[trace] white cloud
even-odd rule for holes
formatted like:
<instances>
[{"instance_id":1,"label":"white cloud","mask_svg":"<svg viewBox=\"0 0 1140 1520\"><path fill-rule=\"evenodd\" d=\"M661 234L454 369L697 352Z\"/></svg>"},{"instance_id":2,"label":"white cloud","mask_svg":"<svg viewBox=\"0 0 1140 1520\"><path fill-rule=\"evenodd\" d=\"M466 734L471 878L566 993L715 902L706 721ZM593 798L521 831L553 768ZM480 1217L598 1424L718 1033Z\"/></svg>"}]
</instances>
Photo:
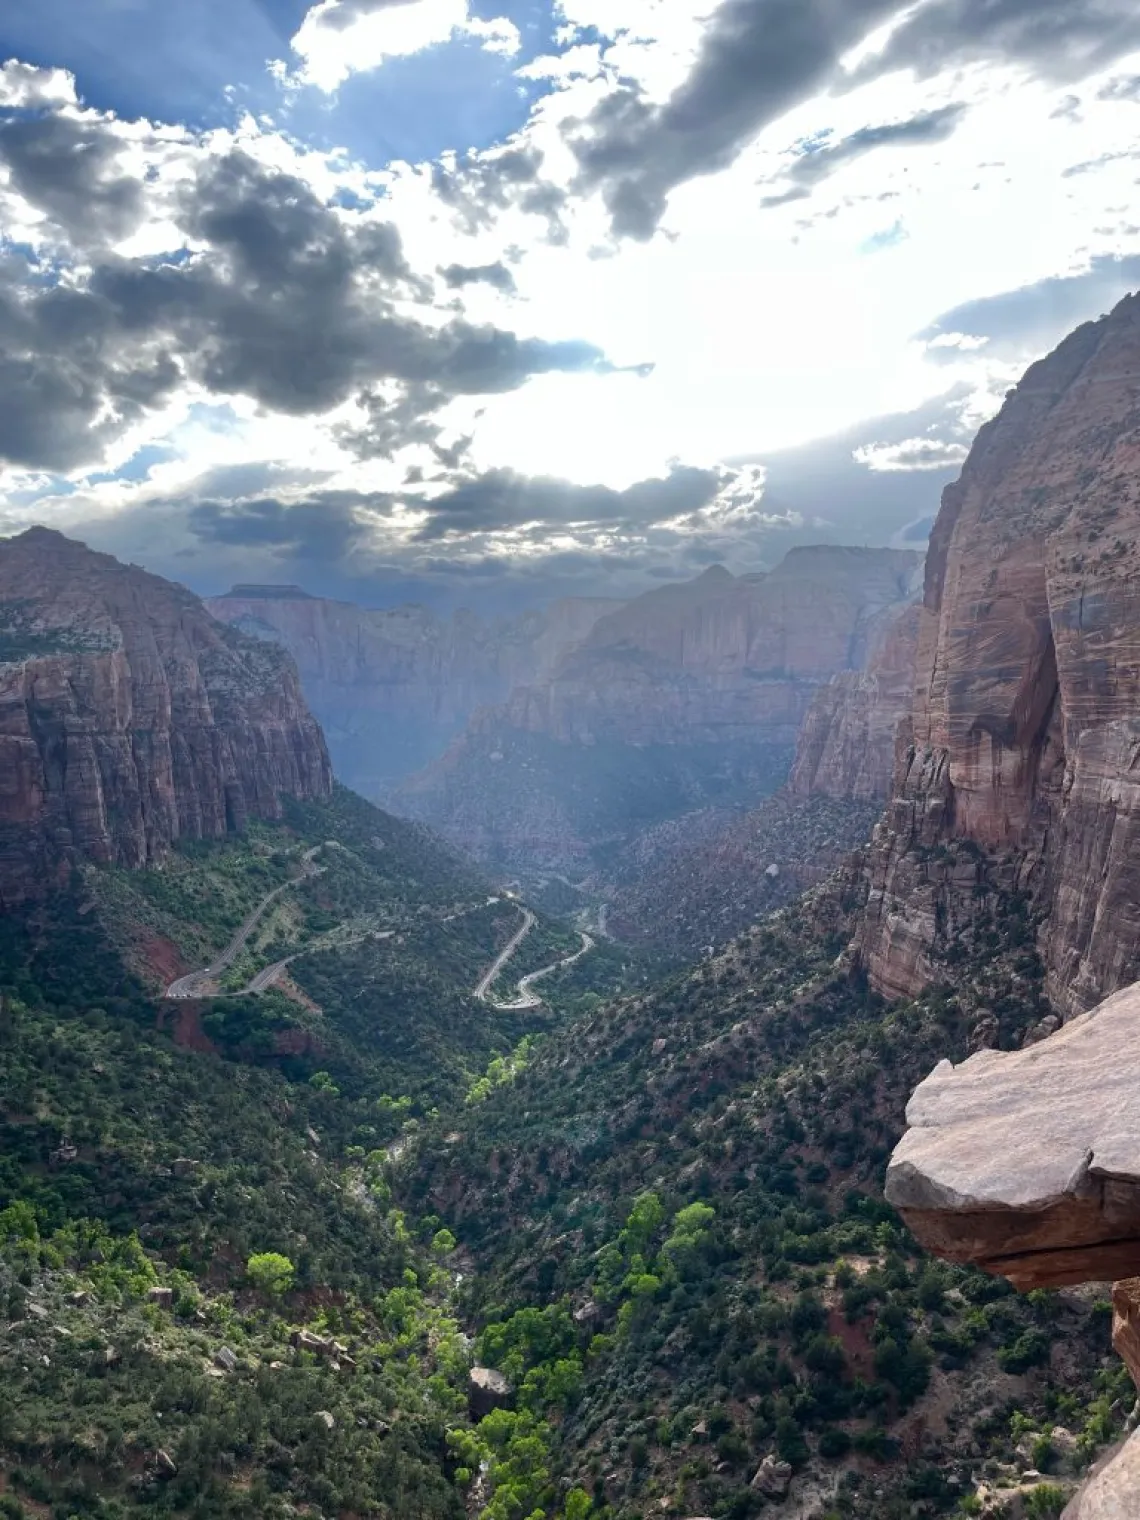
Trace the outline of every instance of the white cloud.
<instances>
[{"instance_id":1,"label":"white cloud","mask_svg":"<svg viewBox=\"0 0 1140 1520\"><path fill-rule=\"evenodd\" d=\"M893 444L871 444L855 450L853 456L857 462L876 472L940 470L963 463L969 448L963 443L930 438L912 438Z\"/></svg>"},{"instance_id":2,"label":"white cloud","mask_svg":"<svg viewBox=\"0 0 1140 1520\"><path fill-rule=\"evenodd\" d=\"M507 18L479 19L470 15L468 0L406 0L374 6L363 0L322 0L307 13L291 42L293 52L303 61L293 74L276 70L287 82L311 85L330 93L353 74L373 70L389 59L409 56L448 42L455 36L471 37L488 51L512 55L518 51L520 41L517 28Z\"/></svg>"},{"instance_id":3,"label":"white cloud","mask_svg":"<svg viewBox=\"0 0 1140 1520\"><path fill-rule=\"evenodd\" d=\"M74 104L77 100L74 76L62 68L41 68L11 58L0 66L0 106L21 109Z\"/></svg>"}]
</instances>

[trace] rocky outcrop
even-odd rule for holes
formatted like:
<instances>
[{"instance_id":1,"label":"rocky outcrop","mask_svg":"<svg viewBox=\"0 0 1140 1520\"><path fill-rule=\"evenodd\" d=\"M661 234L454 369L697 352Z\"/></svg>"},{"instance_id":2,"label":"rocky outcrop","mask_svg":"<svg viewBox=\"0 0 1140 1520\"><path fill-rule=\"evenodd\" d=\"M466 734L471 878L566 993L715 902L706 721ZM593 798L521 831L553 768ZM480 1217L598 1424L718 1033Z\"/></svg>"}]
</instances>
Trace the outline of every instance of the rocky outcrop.
<instances>
[{"instance_id":1,"label":"rocky outcrop","mask_svg":"<svg viewBox=\"0 0 1140 1520\"><path fill-rule=\"evenodd\" d=\"M983 1049L957 1067L944 1060L916 1090L907 1108L908 1129L890 1161L885 1192L921 1243L939 1255L1002 1275L1022 1289L1133 1277L1140 1273L1140 1131L1136 1111L1140 1064L1135 1035L1140 1018L1140 984L1119 993L1039 1043L1014 1053Z\"/></svg>"},{"instance_id":2,"label":"rocky outcrop","mask_svg":"<svg viewBox=\"0 0 1140 1520\"><path fill-rule=\"evenodd\" d=\"M818 688L840 671L860 670L888 620L909 600L921 556L910 552L820 547L793 550L771 574L738 578L715 566L693 582L656 589L599 621L588 636L563 656L547 681L517 688L505 705L478 714L448 754L400 789L400 804L470 850L523 863L576 868L601 845L610 846L651 825L707 805L736 806L768 795L786 779L800 724Z\"/></svg>"},{"instance_id":3,"label":"rocky outcrop","mask_svg":"<svg viewBox=\"0 0 1140 1520\"><path fill-rule=\"evenodd\" d=\"M885 1191L921 1244L942 1257L1004 1276L1022 1291L1113 1281L1111 1340L1140 1387L1140 1135L1135 1102L1140 1073L1134 1033L1140 1016L1140 984L1135 984L1019 1052L980 1051L957 1067L944 1060L916 1090L907 1108L908 1129L889 1163ZM1063 1513L1070 1520L1122 1520L1140 1513L1140 1438L1136 1434L1100 1462ZM1136 1409L1125 1428L1134 1429Z\"/></svg>"},{"instance_id":4,"label":"rocky outcrop","mask_svg":"<svg viewBox=\"0 0 1140 1520\"><path fill-rule=\"evenodd\" d=\"M800 797L825 796L837 799L878 800L889 796L900 752L910 741L909 720L913 699L920 611L917 604L903 608L883 624L863 671L841 673L817 691L799 732L795 762L789 782L790 794Z\"/></svg>"},{"instance_id":5,"label":"rocky outcrop","mask_svg":"<svg viewBox=\"0 0 1140 1520\"><path fill-rule=\"evenodd\" d=\"M967 909L980 875L947 863L945 845L965 842L1036 900L1047 921L1041 942L1054 1005L1069 1015L1140 976L1140 371L1140 300L1132 297L1101 321L1081 327L1047 358L1031 368L994 421L983 428L958 482L946 491L931 542L920 625L912 740L898 767L892 802L870 858L871 895L858 947L875 986L888 995L915 993L935 975L950 924Z\"/></svg>"},{"instance_id":6,"label":"rocky outcrop","mask_svg":"<svg viewBox=\"0 0 1140 1520\"><path fill-rule=\"evenodd\" d=\"M137 867L160 859L175 840L218 837L252 819L280 816L282 796L317 798L331 791L331 771L323 737L302 698L295 668L283 652L218 625L190 592L43 528L0 541L0 906L37 894L83 861Z\"/></svg>"},{"instance_id":7,"label":"rocky outcrop","mask_svg":"<svg viewBox=\"0 0 1140 1520\"><path fill-rule=\"evenodd\" d=\"M1063 1512L1061 1520L1132 1520L1140 1511L1140 1432L1136 1432L1119 1450L1115 1450L1099 1463L1087 1482Z\"/></svg>"},{"instance_id":8,"label":"rocky outcrop","mask_svg":"<svg viewBox=\"0 0 1140 1520\"><path fill-rule=\"evenodd\" d=\"M282 645L296 660L307 699L325 729L340 778L366 795L379 796L396 780L438 756L478 708L503 701L515 686L544 679L568 649L587 635L598 620L621 605L613 600L578 598L559 600L544 610L490 622L464 610L445 619L416 604L380 610L310 596L297 586L245 586L206 603L213 616L255 637Z\"/></svg>"}]
</instances>

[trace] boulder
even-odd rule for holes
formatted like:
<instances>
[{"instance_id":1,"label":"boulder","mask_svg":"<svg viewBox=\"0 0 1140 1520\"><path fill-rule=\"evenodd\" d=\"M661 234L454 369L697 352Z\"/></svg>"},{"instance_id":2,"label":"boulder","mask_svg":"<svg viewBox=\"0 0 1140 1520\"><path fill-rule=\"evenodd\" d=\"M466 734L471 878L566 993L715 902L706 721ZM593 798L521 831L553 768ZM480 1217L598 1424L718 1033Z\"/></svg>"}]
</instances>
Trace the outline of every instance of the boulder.
<instances>
[{"instance_id":1,"label":"boulder","mask_svg":"<svg viewBox=\"0 0 1140 1520\"><path fill-rule=\"evenodd\" d=\"M473 1420L479 1420L497 1409L509 1407L513 1399L514 1390L506 1377L497 1370L478 1366L472 1368L469 1375L468 1392L470 1414Z\"/></svg>"},{"instance_id":2,"label":"boulder","mask_svg":"<svg viewBox=\"0 0 1140 1520\"><path fill-rule=\"evenodd\" d=\"M751 1480L751 1488L769 1498L783 1498L787 1493L792 1479L793 1471L791 1465L778 1459L774 1454L768 1454Z\"/></svg>"},{"instance_id":3,"label":"boulder","mask_svg":"<svg viewBox=\"0 0 1140 1520\"><path fill-rule=\"evenodd\" d=\"M936 1254L1007 1277L1020 1290L1140 1275L1140 1115L1135 1096L1140 1084L1140 1046L1134 1037L1140 1016L1139 984L1120 992L1039 1043L1015 1052L981 1050L957 1067L944 1060L914 1093L906 1111L909 1127L889 1163L885 1192L921 1243Z\"/></svg>"},{"instance_id":4,"label":"boulder","mask_svg":"<svg viewBox=\"0 0 1140 1520\"><path fill-rule=\"evenodd\" d=\"M170 1287L153 1286L147 1290L147 1301L161 1308L170 1309L173 1304L173 1291Z\"/></svg>"},{"instance_id":5,"label":"boulder","mask_svg":"<svg viewBox=\"0 0 1140 1520\"><path fill-rule=\"evenodd\" d=\"M223 1346L214 1355L214 1364L224 1372L235 1372L239 1366L239 1360L235 1352L227 1346Z\"/></svg>"}]
</instances>

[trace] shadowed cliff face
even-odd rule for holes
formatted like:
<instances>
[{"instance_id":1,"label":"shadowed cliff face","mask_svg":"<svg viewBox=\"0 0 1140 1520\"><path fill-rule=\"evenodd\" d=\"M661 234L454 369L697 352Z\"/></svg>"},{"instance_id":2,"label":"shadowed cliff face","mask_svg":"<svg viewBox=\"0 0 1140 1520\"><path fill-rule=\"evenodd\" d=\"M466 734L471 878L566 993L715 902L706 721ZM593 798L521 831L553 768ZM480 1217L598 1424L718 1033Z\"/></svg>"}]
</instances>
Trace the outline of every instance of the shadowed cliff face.
<instances>
[{"instance_id":1,"label":"shadowed cliff face","mask_svg":"<svg viewBox=\"0 0 1140 1520\"><path fill-rule=\"evenodd\" d=\"M964 839L1010 862L1021 883L1037 892L1050 917L1043 942L1053 999L1067 1013L1085 1008L1140 975L1140 400L1140 301L1129 297L1109 317L1076 330L1052 355L1030 369L995 421L983 428L958 483L947 490L931 543L920 632L912 748L900 760L894 799L872 856L873 891L861 945L875 985L889 994L914 992L933 976L938 923L973 884L950 880L930 856L941 843Z\"/></svg>"},{"instance_id":2,"label":"shadowed cliff face","mask_svg":"<svg viewBox=\"0 0 1140 1520\"><path fill-rule=\"evenodd\" d=\"M439 756L478 708L503 701L515 686L545 679L566 650L588 634L596 622L620 604L606 599L573 598L557 601L547 609L489 623L467 611L444 620L419 605L376 610L310 596L295 587L240 587L205 604L215 617L255 637L281 644L296 660L306 696L326 731L339 778L367 795L379 796L400 778Z\"/></svg>"},{"instance_id":3,"label":"shadowed cliff face","mask_svg":"<svg viewBox=\"0 0 1140 1520\"><path fill-rule=\"evenodd\" d=\"M738 579L717 566L692 582L653 591L597 622L589 635L562 657L548 680L515 689L506 705L479 713L444 757L403 787L401 804L470 849L517 863L576 868L644 828L701 807L746 805L768 795L786 779L802 719L819 687L841 671L859 670L909 596L922 556L909 552L824 547L794 550L771 574Z\"/></svg>"},{"instance_id":4,"label":"shadowed cliff face","mask_svg":"<svg viewBox=\"0 0 1140 1520\"><path fill-rule=\"evenodd\" d=\"M904 749L910 740L910 711L913 701L920 608L912 604L884 623L870 652L866 670L842 673L818 690L801 727L789 790L798 797L824 796L836 799L878 800L888 797L898 759L900 731Z\"/></svg>"},{"instance_id":5,"label":"shadowed cliff face","mask_svg":"<svg viewBox=\"0 0 1140 1520\"><path fill-rule=\"evenodd\" d=\"M175 839L220 836L254 818L279 816L281 794L305 799L329 795L331 771L321 731L304 704L294 666L282 652L220 627L190 592L43 528L0 542L0 905L36 894L83 861L139 866L160 858Z\"/></svg>"}]
</instances>

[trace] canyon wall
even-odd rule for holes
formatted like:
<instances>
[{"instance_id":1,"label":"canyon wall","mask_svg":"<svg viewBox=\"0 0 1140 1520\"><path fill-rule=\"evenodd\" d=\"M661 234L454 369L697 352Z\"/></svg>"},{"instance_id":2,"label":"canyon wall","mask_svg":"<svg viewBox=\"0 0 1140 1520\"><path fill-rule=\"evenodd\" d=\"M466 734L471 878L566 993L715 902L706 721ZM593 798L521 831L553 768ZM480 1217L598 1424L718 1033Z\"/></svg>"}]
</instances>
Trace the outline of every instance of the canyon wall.
<instances>
[{"instance_id":1,"label":"canyon wall","mask_svg":"<svg viewBox=\"0 0 1140 1520\"><path fill-rule=\"evenodd\" d=\"M701 807L746 806L772 793L786 780L802 721L817 691L839 672L860 670L911 595L922 557L913 552L820 547L793 550L771 574L737 578L718 566L692 581L653 590L598 621L586 638L562 656L548 680L518 687L505 704L480 712L442 758L400 788L397 805L437 827L457 843L487 858L562 869L596 863L643 830Z\"/></svg>"},{"instance_id":2,"label":"canyon wall","mask_svg":"<svg viewBox=\"0 0 1140 1520\"><path fill-rule=\"evenodd\" d=\"M464 610L445 619L416 604L381 611L311 596L295 586L240 586L205 603L215 617L255 637L281 644L296 661L308 701L325 729L339 778L366 795L379 796L400 778L439 756L478 708L503 701L516 685L545 679L564 652L586 636L598 619L621 605L613 600L573 598L556 601L545 610L490 622Z\"/></svg>"},{"instance_id":3,"label":"canyon wall","mask_svg":"<svg viewBox=\"0 0 1140 1520\"><path fill-rule=\"evenodd\" d=\"M1140 300L1130 296L1108 317L1077 329L1053 354L1031 368L995 420L983 428L958 481L945 492L927 562L910 745L900 759L892 800L870 852L871 894L858 946L874 985L889 995L912 994L935 977L951 926L983 897L987 874L1030 893L1046 919L1041 942L1052 1000L1065 1015L1081 1011L1140 976L1140 391ZM966 844L972 858L946 847Z\"/></svg>"},{"instance_id":4,"label":"canyon wall","mask_svg":"<svg viewBox=\"0 0 1140 1520\"><path fill-rule=\"evenodd\" d=\"M789 792L796 797L826 796L837 799L884 800L889 796L899 754L901 729L904 748L910 737L908 722L913 699L920 610L915 603L884 623L869 654L866 670L842 673L817 691L799 732L795 761L789 781Z\"/></svg>"},{"instance_id":5,"label":"canyon wall","mask_svg":"<svg viewBox=\"0 0 1140 1520\"><path fill-rule=\"evenodd\" d=\"M177 839L218 837L251 819L280 816L282 794L304 799L325 796L332 790L331 768L321 731L305 705L295 668L284 652L218 625L192 593L48 530L37 528L0 542L0 907L37 894L84 861L138 867L159 859Z\"/></svg>"}]
</instances>

